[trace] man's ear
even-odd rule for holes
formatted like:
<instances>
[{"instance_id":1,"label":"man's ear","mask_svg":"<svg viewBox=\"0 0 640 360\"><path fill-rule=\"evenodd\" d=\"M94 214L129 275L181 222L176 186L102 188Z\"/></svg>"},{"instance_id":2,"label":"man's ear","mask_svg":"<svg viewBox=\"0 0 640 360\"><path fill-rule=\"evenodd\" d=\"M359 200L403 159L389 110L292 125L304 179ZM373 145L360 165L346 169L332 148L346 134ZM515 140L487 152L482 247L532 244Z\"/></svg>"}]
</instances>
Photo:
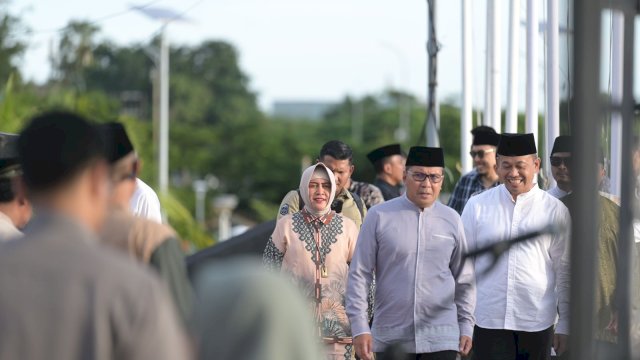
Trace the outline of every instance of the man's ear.
<instances>
[{"instance_id":1,"label":"man's ear","mask_svg":"<svg viewBox=\"0 0 640 360\"><path fill-rule=\"evenodd\" d=\"M351 166L350 164L350 174L349 174L350 176L354 173L355 167L356 166L352 164Z\"/></svg>"}]
</instances>

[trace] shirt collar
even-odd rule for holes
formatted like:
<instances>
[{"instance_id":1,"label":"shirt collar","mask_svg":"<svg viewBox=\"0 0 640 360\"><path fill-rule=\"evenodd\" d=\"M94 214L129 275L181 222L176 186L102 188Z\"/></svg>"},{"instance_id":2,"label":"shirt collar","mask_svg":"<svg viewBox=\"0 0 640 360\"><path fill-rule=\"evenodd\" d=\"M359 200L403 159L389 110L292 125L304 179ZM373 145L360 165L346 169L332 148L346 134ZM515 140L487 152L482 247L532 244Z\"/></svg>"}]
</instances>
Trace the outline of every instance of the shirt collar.
<instances>
[{"instance_id":1,"label":"shirt collar","mask_svg":"<svg viewBox=\"0 0 640 360\"><path fill-rule=\"evenodd\" d=\"M500 184L501 191L511 202L515 203L519 200L520 201L524 201L534 196L541 190L536 183L534 186L527 192L520 194L516 197L516 200L513 200L512 196L504 184Z\"/></svg>"}]
</instances>

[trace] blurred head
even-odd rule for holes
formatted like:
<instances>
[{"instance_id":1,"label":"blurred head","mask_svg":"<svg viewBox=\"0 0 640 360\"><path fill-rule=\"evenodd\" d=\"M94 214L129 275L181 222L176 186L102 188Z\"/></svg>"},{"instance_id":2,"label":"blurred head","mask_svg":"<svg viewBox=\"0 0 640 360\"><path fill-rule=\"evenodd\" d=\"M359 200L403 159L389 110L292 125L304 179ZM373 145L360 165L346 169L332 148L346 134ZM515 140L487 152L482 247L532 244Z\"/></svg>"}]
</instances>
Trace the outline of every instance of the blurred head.
<instances>
[{"instance_id":1,"label":"blurred head","mask_svg":"<svg viewBox=\"0 0 640 360\"><path fill-rule=\"evenodd\" d=\"M496 154L496 150L500 139L500 135L496 133L494 129L488 126L479 126L470 131L472 132L473 138L470 154L472 158L476 172L482 176L493 176L495 172Z\"/></svg>"},{"instance_id":2,"label":"blurred head","mask_svg":"<svg viewBox=\"0 0 640 360\"><path fill-rule=\"evenodd\" d=\"M135 191L136 187L136 180L139 169L139 164L138 159L131 142L125 129L121 123L111 122L98 126L105 142L106 154L110 167L110 179L112 187L111 204L125 209L129 207L129 202Z\"/></svg>"},{"instance_id":3,"label":"blurred head","mask_svg":"<svg viewBox=\"0 0 640 360\"><path fill-rule=\"evenodd\" d=\"M335 197L335 179L331 171L321 162L311 166L304 171L301 178L299 190L302 197L305 201L305 209L310 213L319 216L326 214L331 211L330 205Z\"/></svg>"},{"instance_id":4,"label":"blurred head","mask_svg":"<svg viewBox=\"0 0 640 360\"><path fill-rule=\"evenodd\" d=\"M404 179L407 198L417 206L423 209L431 206L438 198L441 190L444 177L444 155L441 148L415 146L411 148L407 157L406 168Z\"/></svg>"},{"instance_id":5,"label":"blurred head","mask_svg":"<svg viewBox=\"0 0 640 360\"><path fill-rule=\"evenodd\" d=\"M75 114L66 112L48 112L31 119L20 135L18 142L18 150L23 170L23 178L29 198L36 204L40 204L54 211L62 212L72 216L93 230L98 230L105 217L109 191L109 187L103 141L96 127L83 118Z\"/></svg>"},{"instance_id":6,"label":"blurred head","mask_svg":"<svg viewBox=\"0 0 640 360\"><path fill-rule=\"evenodd\" d=\"M350 178L354 170L354 166L352 163L352 149L346 144L340 141L334 140L326 143L321 149L318 160L328 167L333 173L335 177L336 187L336 194L340 194L344 188L348 187L350 183Z\"/></svg>"}]
</instances>

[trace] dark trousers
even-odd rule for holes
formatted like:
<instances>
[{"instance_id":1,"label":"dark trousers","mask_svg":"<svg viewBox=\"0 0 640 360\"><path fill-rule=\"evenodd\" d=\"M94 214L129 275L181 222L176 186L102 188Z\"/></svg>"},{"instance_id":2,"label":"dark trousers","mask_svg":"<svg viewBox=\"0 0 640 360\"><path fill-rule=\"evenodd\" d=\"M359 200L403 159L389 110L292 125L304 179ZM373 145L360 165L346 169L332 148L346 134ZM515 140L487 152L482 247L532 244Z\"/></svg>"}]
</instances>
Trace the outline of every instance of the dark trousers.
<instances>
[{"instance_id":1,"label":"dark trousers","mask_svg":"<svg viewBox=\"0 0 640 360\"><path fill-rule=\"evenodd\" d=\"M476 326L474 330L473 345L474 360L550 360L550 350L552 346L553 327L537 332L530 332L494 329L486 329Z\"/></svg>"},{"instance_id":2,"label":"dark trousers","mask_svg":"<svg viewBox=\"0 0 640 360\"><path fill-rule=\"evenodd\" d=\"M375 360L456 360L458 352L454 351L442 351L438 352L418 354L401 354L403 355L396 354L380 353L376 353Z\"/></svg>"}]
</instances>

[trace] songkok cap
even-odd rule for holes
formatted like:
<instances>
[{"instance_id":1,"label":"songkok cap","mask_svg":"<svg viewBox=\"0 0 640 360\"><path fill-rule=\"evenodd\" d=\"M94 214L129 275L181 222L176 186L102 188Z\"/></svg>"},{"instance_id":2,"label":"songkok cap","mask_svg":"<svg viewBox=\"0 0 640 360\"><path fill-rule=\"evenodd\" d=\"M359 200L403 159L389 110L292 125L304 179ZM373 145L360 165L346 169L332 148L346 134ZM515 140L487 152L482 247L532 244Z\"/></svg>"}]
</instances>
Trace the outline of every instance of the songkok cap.
<instances>
[{"instance_id":1,"label":"songkok cap","mask_svg":"<svg viewBox=\"0 0 640 360\"><path fill-rule=\"evenodd\" d=\"M21 173L19 162L19 156L17 146L18 138L19 136L15 134L4 133L0 132L0 178L5 178L12 177Z\"/></svg>"},{"instance_id":2,"label":"songkok cap","mask_svg":"<svg viewBox=\"0 0 640 360\"><path fill-rule=\"evenodd\" d=\"M425 147L419 146L411 147L406 161L406 166L444 167L445 167L444 160L444 156L442 148Z\"/></svg>"},{"instance_id":3,"label":"songkok cap","mask_svg":"<svg viewBox=\"0 0 640 360\"><path fill-rule=\"evenodd\" d=\"M112 122L99 125L99 129L106 145L106 156L109 163L114 163L134 151L133 146L122 124L115 122Z\"/></svg>"},{"instance_id":4,"label":"songkok cap","mask_svg":"<svg viewBox=\"0 0 640 360\"><path fill-rule=\"evenodd\" d=\"M376 149L368 153L367 157L372 164L374 164L378 161L386 157L397 155L403 155L400 144L390 144L392 145L387 145Z\"/></svg>"},{"instance_id":5,"label":"songkok cap","mask_svg":"<svg viewBox=\"0 0 640 360\"><path fill-rule=\"evenodd\" d=\"M471 130L473 136L473 140L472 145L485 145L498 146L500 139L500 135L496 133L492 127L482 125L475 128Z\"/></svg>"},{"instance_id":6,"label":"songkok cap","mask_svg":"<svg viewBox=\"0 0 640 360\"><path fill-rule=\"evenodd\" d=\"M518 134L504 133L500 135L500 142L497 149L497 154L504 156L520 156L536 154L537 152L533 133L523 134Z\"/></svg>"},{"instance_id":7,"label":"songkok cap","mask_svg":"<svg viewBox=\"0 0 640 360\"><path fill-rule=\"evenodd\" d=\"M559 152L567 152L572 153L572 140L571 136L566 135L562 135L557 137L556 138L552 148L551 155L552 155Z\"/></svg>"}]
</instances>

